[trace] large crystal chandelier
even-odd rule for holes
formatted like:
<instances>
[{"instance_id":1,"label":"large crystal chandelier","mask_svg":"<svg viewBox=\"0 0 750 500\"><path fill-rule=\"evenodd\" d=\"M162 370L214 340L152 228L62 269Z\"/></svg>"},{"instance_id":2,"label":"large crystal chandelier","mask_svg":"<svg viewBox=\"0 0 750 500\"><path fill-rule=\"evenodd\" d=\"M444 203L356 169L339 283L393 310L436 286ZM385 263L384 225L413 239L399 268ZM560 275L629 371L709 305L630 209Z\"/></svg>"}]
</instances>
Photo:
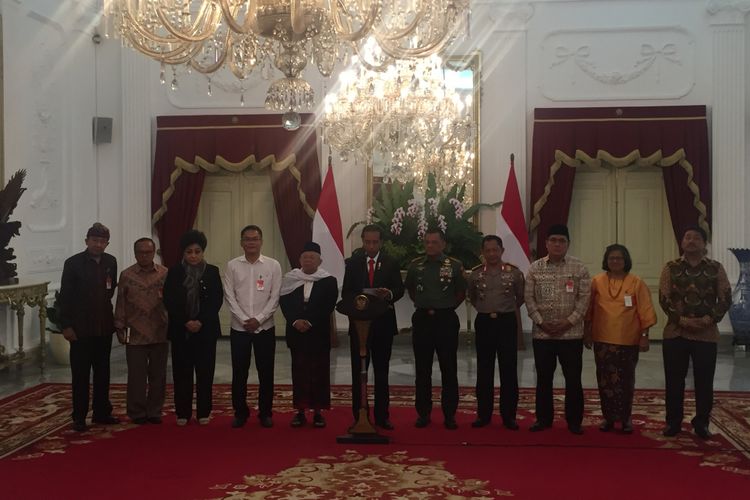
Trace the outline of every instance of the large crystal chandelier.
<instances>
[{"instance_id":1,"label":"large crystal chandelier","mask_svg":"<svg viewBox=\"0 0 750 500\"><path fill-rule=\"evenodd\" d=\"M284 78L274 81L267 92L266 108L282 111L310 109L314 102L314 91L301 74L310 60L324 77L330 76L337 60L348 60L350 55L358 54L365 40L371 39L377 42L379 58L370 64L383 67L396 59L422 58L438 52L452 39L468 9L469 0L104 0L105 34L121 37L125 44L173 69L172 85L176 86L176 67L184 66L209 76L214 73L225 68L241 81L245 80L255 68L263 67L264 76L270 78L271 64L284 74Z\"/></svg>"},{"instance_id":2,"label":"large crystal chandelier","mask_svg":"<svg viewBox=\"0 0 750 500\"><path fill-rule=\"evenodd\" d=\"M352 68L341 73L337 88L325 97L323 124L325 141L345 159L350 157L369 166L375 165L382 174L384 182L404 182L414 179L415 185L423 187L429 173L433 173L439 186L447 188L455 184L466 184L467 202L472 201L476 125L472 108L472 93L462 96L457 90L446 84L445 71L440 57L432 56L425 59L409 61L397 61L383 72L373 71L355 63Z\"/></svg>"}]
</instances>

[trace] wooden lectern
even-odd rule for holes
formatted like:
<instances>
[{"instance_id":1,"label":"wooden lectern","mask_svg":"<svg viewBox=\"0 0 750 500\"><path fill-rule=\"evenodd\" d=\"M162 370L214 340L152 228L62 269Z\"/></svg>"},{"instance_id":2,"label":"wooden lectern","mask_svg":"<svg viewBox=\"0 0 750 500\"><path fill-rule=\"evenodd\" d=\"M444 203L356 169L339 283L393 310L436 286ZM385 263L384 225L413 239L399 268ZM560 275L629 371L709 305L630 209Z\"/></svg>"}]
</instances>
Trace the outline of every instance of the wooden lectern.
<instances>
[{"instance_id":1,"label":"wooden lectern","mask_svg":"<svg viewBox=\"0 0 750 500\"><path fill-rule=\"evenodd\" d=\"M337 310L341 313L347 315L355 328L359 342L361 399L359 412L356 423L348 429L348 433L337 437L337 443L388 444L389 438L378 433L376 429L372 424L369 417L369 408L367 387L368 375L368 368L366 363L367 351L367 342L372 321L386 312L387 308L387 303L377 296L363 293L341 301L337 305Z\"/></svg>"}]
</instances>

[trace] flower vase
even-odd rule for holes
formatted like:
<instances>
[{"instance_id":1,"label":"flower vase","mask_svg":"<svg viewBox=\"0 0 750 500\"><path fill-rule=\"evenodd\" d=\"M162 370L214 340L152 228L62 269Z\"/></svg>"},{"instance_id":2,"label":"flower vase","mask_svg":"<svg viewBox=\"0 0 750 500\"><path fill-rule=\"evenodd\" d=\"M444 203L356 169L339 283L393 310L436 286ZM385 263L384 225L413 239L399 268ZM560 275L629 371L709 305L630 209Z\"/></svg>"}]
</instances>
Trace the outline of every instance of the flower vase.
<instances>
[{"instance_id":1,"label":"flower vase","mask_svg":"<svg viewBox=\"0 0 750 500\"><path fill-rule=\"evenodd\" d=\"M750 345L750 249L744 248L730 248L729 250L734 254L738 261L740 266L739 278L732 294L732 304L729 311L729 315L734 334L733 345Z\"/></svg>"}]
</instances>

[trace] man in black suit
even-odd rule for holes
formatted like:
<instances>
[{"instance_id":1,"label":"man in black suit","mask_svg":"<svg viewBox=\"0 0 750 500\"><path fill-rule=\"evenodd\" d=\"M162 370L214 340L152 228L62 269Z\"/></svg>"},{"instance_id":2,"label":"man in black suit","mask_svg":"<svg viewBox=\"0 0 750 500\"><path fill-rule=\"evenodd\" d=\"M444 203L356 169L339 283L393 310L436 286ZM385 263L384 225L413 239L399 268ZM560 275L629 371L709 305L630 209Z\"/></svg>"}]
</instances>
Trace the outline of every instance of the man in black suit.
<instances>
[{"instance_id":1,"label":"man in black suit","mask_svg":"<svg viewBox=\"0 0 750 500\"><path fill-rule=\"evenodd\" d=\"M105 425L119 423L118 419L112 415L112 405L109 398L110 372L110 358L112 335L115 331L112 301L117 285L117 263L115 257L105 252L110 236L109 228L97 222L88 230L85 241L87 249L65 260L61 281L60 298L60 322L64 338L70 342L70 361L72 378L73 428L76 432L85 432L88 428L86 422L89 406L90 377L93 371L93 422Z\"/></svg>"},{"instance_id":2,"label":"man in black suit","mask_svg":"<svg viewBox=\"0 0 750 500\"><path fill-rule=\"evenodd\" d=\"M368 355L366 359L368 366L372 358L375 383L375 396L374 415L376 425L385 429L394 429L389 419L389 365L392 349L393 337L397 332L396 314L393 306L405 293L398 263L381 251L382 241L381 229L375 225L366 225L361 232L362 248L358 250L347 260L342 290L342 298L349 301L365 289L374 289L375 294L388 302L389 306L386 314L372 322L368 339ZM356 420L360 407L360 376L361 364L359 350L359 340L353 325L349 329L352 373L352 409Z\"/></svg>"},{"instance_id":3,"label":"man in black suit","mask_svg":"<svg viewBox=\"0 0 750 500\"><path fill-rule=\"evenodd\" d=\"M321 428L327 426L320 410L330 409L330 381L331 315L334 310L338 296L338 287L336 278L320 267L322 261L320 245L314 242L307 242L300 257L300 267L288 272L282 280L280 291L280 306L286 320L286 342L291 352L292 364L293 406L298 412L291 422L291 427L300 427L306 423L305 410L309 409L313 410L313 426Z\"/></svg>"}]
</instances>

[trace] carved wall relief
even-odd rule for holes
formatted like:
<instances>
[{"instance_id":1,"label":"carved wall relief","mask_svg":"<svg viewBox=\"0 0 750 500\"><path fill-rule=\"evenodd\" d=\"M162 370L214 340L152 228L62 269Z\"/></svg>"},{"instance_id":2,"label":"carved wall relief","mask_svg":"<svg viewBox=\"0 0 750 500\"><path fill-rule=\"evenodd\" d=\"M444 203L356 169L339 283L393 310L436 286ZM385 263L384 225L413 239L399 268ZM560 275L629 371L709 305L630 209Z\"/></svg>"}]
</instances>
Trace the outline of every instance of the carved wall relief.
<instances>
[{"instance_id":1,"label":"carved wall relief","mask_svg":"<svg viewBox=\"0 0 750 500\"><path fill-rule=\"evenodd\" d=\"M656 27L642 29L634 28L578 30L553 32L544 39L542 44L540 90L545 97L554 100L666 99L683 97L691 90L695 82L695 41L687 31L678 27Z\"/></svg>"}]
</instances>

